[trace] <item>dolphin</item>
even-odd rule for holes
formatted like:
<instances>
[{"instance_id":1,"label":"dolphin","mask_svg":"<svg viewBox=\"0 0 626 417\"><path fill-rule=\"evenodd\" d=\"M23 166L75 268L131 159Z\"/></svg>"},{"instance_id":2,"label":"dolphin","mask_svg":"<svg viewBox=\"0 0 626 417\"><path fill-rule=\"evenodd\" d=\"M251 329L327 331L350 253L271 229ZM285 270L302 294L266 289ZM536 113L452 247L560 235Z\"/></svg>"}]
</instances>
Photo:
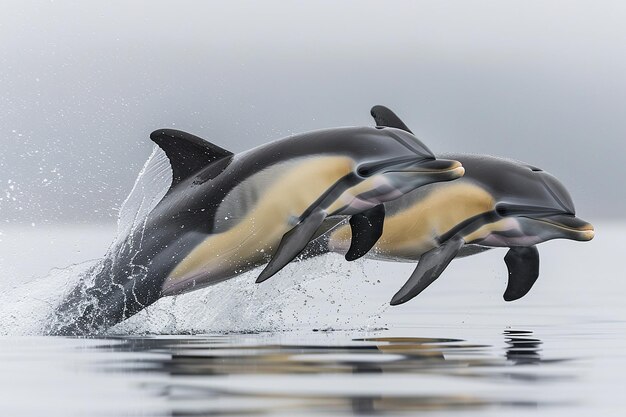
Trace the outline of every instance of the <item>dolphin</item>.
<instances>
[{"instance_id":1,"label":"dolphin","mask_svg":"<svg viewBox=\"0 0 626 417\"><path fill-rule=\"evenodd\" d=\"M390 301L392 305L402 304L418 295L438 278L453 259L474 254L496 247L509 247L504 259L508 269L508 284L504 294L505 301L517 300L529 292L539 275L539 255L536 245L552 239L567 239L586 242L594 237L594 230L592 225L576 216L572 198L562 183L549 173L531 165L506 159L482 155L446 154L442 156L460 161L465 169L464 177L451 183L432 184L406 194L395 200L384 203L385 214L382 234L369 252L358 254L370 258L390 261L419 262L409 279ZM357 259L349 252L350 238L356 234L347 224L341 224L329 232L321 246L321 251L331 251L345 254L348 260ZM398 116L386 107L374 106L371 112L378 126L394 127L410 132Z\"/></svg>"},{"instance_id":2,"label":"dolphin","mask_svg":"<svg viewBox=\"0 0 626 417\"><path fill-rule=\"evenodd\" d=\"M315 131L284 138L236 155L229 151L191 134L171 129L159 129L149 136L165 153L171 165L173 181L166 194L135 230L109 251L94 273L95 278L76 287L58 308L51 333L69 335L86 334L99 332L133 315L163 297L183 293L220 282L267 263L256 282L267 280L298 255L310 241L338 222L350 216L359 215L359 235L352 239L358 251L368 251L380 235L384 212L382 204L428 183L453 180L462 176L464 169L458 161L439 159L415 136L401 129L382 127L344 127Z\"/></svg>"}]
</instances>

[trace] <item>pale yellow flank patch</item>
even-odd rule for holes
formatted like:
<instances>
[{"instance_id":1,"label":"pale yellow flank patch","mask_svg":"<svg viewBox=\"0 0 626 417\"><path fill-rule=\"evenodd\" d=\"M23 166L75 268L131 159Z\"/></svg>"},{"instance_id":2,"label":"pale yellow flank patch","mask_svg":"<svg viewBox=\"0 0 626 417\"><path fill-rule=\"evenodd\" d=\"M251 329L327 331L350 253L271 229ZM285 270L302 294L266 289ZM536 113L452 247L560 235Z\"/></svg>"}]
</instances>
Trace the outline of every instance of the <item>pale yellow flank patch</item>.
<instances>
[{"instance_id":1,"label":"pale yellow flank patch","mask_svg":"<svg viewBox=\"0 0 626 417\"><path fill-rule=\"evenodd\" d=\"M392 216L386 217L382 236L372 250L375 254L385 258L412 260L416 259L427 251L437 246L436 238L444 234L463 221L476 215L492 210L495 202L492 196L484 189L468 182L462 183L458 181L438 185L422 199L417 201L406 209ZM330 249L345 253L350 245L351 233L350 227L346 225L339 228L331 234Z\"/></svg>"},{"instance_id":2,"label":"pale yellow flank patch","mask_svg":"<svg viewBox=\"0 0 626 417\"><path fill-rule=\"evenodd\" d=\"M187 279L195 279L197 284L210 281L218 282L259 264L277 247L283 235L293 227L288 221L298 217L334 183L353 170L354 163L350 158L337 156L325 156L306 159L287 170L264 190L259 190L260 198L255 207L234 227L222 233L211 235L195 248L170 274L164 284L164 288Z\"/></svg>"},{"instance_id":3,"label":"pale yellow flank patch","mask_svg":"<svg viewBox=\"0 0 626 417\"><path fill-rule=\"evenodd\" d=\"M354 186L345 191L327 208L327 212L330 214L352 204L356 196L366 193L377 188L384 183L380 175L374 175L358 183Z\"/></svg>"},{"instance_id":4,"label":"pale yellow flank patch","mask_svg":"<svg viewBox=\"0 0 626 417\"><path fill-rule=\"evenodd\" d=\"M489 235L495 232L501 232L509 230L514 229L517 225L515 220L510 218L504 218L494 222L485 224L476 230L464 236L464 241L468 244L485 239Z\"/></svg>"}]
</instances>

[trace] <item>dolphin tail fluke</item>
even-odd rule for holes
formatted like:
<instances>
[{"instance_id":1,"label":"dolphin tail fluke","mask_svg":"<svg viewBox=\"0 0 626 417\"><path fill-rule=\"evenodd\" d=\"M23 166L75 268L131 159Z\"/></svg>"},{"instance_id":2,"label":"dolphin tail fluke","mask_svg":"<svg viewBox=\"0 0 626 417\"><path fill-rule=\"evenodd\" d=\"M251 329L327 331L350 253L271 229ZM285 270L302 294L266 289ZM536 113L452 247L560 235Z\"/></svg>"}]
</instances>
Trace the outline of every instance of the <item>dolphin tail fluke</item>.
<instances>
[{"instance_id":1,"label":"dolphin tail fluke","mask_svg":"<svg viewBox=\"0 0 626 417\"><path fill-rule=\"evenodd\" d=\"M539 255L536 245L529 247L511 247L504 259L508 269L508 282L507 287L503 296L505 301L513 301L523 297L528 293L538 278L539 272Z\"/></svg>"},{"instance_id":2,"label":"dolphin tail fluke","mask_svg":"<svg viewBox=\"0 0 626 417\"><path fill-rule=\"evenodd\" d=\"M360 213L351 216L350 223L352 233L351 244L349 249L345 256L346 260L351 261L355 260L365 255L376 243L382 234L385 216L385 209L383 204L380 204Z\"/></svg>"},{"instance_id":3,"label":"dolphin tail fluke","mask_svg":"<svg viewBox=\"0 0 626 417\"><path fill-rule=\"evenodd\" d=\"M409 279L401 289L394 296L391 301L391 305L397 305L405 303L419 294L438 278L445 269L458 253L465 242L461 237L453 237L442 245L429 251L421 257L416 268Z\"/></svg>"},{"instance_id":4,"label":"dolphin tail fluke","mask_svg":"<svg viewBox=\"0 0 626 417\"><path fill-rule=\"evenodd\" d=\"M315 234L317 230L322 224L326 216L326 212L322 210L316 210L308 216L292 229L283 236L279 245L272 259L258 277L255 283L261 283L271 277L300 254Z\"/></svg>"}]
</instances>

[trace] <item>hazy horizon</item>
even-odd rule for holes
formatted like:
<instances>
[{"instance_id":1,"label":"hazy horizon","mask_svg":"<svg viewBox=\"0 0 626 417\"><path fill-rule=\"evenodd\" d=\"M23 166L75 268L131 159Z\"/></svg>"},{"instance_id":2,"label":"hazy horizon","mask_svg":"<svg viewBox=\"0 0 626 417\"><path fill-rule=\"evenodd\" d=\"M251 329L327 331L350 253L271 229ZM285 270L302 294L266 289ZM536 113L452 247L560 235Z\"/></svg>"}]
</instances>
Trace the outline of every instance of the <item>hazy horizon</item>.
<instances>
[{"instance_id":1,"label":"hazy horizon","mask_svg":"<svg viewBox=\"0 0 626 417\"><path fill-rule=\"evenodd\" d=\"M0 21L0 141L0 209L2 222L110 222L131 188L140 169L152 150L149 133L163 126L186 130L236 152L294 133L341 125L372 125L368 109L377 103L392 107L434 152L483 153L526 161L558 176L572 193L579 215L589 221L601 218L623 218L626 209L621 158L626 154L626 53L626 4L619 2L391 2L234 2L212 3L147 1L92 3L55 1L7 3Z\"/></svg>"}]
</instances>

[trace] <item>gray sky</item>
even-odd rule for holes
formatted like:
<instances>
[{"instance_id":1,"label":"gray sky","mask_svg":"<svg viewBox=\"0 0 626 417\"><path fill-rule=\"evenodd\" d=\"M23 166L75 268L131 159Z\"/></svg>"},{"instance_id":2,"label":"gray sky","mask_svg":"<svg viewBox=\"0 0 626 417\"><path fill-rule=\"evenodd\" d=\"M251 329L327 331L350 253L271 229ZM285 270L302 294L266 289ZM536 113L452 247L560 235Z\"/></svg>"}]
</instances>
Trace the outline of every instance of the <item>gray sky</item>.
<instances>
[{"instance_id":1,"label":"gray sky","mask_svg":"<svg viewBox=\"0 0 626 417\"><path fill-rule=\"evenodd\" d=\"M394 109L435 152L470 152L506 156L537 165L559 177L572 192L580 216L587 219L624 216L626 205L622 161L626 156L626 2L512 1L353 2L319 1L210 2L172 1L42 2L4 1L0 23L0 221L52 222L61 221L111 221L152 148L148 134L159 127L178 127L237 152L292 133L333 126L370 124L369 107L382 103Z\"/></svg>"}]
</instances>

